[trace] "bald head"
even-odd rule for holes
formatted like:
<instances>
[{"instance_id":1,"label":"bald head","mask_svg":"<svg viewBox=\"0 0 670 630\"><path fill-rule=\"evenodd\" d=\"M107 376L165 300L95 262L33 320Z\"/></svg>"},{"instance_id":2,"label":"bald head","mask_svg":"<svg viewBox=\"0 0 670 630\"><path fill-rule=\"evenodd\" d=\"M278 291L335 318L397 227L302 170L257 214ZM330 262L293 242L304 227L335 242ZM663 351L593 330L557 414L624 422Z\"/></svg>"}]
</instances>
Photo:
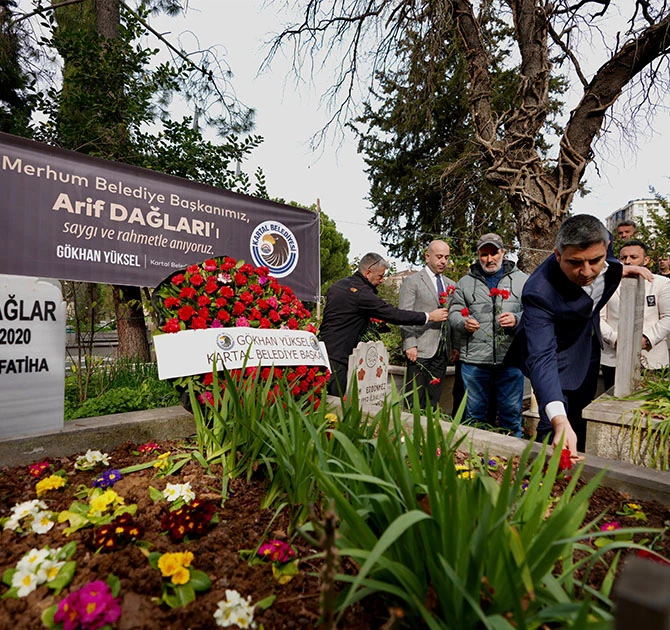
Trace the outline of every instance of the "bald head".
<instances>
[{"instance_id":1,"label":"bald head","mask_svg":"<svg viewBox=\"0 0 670 630\"><path fill-rule=\"evenodd\" d=\"M433 274L442 274L449 262L450 252L449 244L442 240L433 240L428 246L425 256L426 260L426 265Z\"/></svg>"}]
</instances>

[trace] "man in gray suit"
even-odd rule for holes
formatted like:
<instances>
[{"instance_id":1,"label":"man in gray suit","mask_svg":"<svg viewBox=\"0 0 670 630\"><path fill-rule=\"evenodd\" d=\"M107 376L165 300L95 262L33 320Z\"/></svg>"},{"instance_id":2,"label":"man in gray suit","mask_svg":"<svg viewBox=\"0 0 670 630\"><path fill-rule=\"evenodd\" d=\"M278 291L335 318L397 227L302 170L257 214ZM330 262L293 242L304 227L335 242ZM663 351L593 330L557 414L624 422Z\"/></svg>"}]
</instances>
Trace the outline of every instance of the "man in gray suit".
<instances>
[{"instance_id":1,"label":"man in gray suit","mask_svg":"<svg viewBox=\"0 0 670 630\"><path fill-rule=\"evenodd\" d=\"M407 374L408 383L415 381L418 387L421 408L425 408L427 391L429 404L434 407L438 405L444 381L448 357L448 336L441 323L429 322L424 325L400 327L404 350L408 361ZM425 254L426 265L421 271L406 278L400 288L399 309L430 312L437 307L446 305L447 294L455 288L455 282L447 277L442 275L449 261L450 253L449 245L441 240L434 240L429 245Z\"/></svg>"}]
</instances>

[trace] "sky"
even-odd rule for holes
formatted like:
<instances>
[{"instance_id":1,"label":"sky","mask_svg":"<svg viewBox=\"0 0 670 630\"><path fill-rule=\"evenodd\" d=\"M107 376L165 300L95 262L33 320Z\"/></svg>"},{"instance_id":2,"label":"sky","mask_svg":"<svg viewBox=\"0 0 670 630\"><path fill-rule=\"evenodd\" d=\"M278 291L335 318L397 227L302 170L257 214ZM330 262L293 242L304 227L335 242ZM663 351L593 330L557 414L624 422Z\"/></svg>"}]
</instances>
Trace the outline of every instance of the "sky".
<instances>
[{"instance_id":1,"label":"sky","mask_svg":"<svg viewBox=\"0 0 670 630\"><path fill-rule=\"evenodd\" d=\"M237 96L246 104L256 109L256 132L264 137L264 141L244 168L251 174L259 164L264 170L270 195L310 205L319 199L321 207L351 243L350 258L372 251L388 255L380 243L380 235L366 225L373 213L366 199L369 189L363 158L356 152L357 142L351 131L330 139L319 151L310 149L310 138L322 128L331 114L321 98L333 79L333 67L327 67L298 83L290 76L291 60L285 55L275 59L269 70L259 73L259 69L268 49L267 42L288 21L285 3L280 0L273 3L266 0L190 0L186 17L162 19L160 30L172 41L179 39L186 49L221 46L233 74L231 81ZM667 109L657 113L652 129L642 126L633 149L619 138L617 126L597 146L597 169L590 165L586 179L591 192L586 198L576 198L572 208L575 213L591 213L602 219L631 200L650 196L649 187L654 186L661 194L670 194L667 141L670 136L670 115ZM407 268L407 262L395 260L399 269Z\"/></svg>"}]
</instances>

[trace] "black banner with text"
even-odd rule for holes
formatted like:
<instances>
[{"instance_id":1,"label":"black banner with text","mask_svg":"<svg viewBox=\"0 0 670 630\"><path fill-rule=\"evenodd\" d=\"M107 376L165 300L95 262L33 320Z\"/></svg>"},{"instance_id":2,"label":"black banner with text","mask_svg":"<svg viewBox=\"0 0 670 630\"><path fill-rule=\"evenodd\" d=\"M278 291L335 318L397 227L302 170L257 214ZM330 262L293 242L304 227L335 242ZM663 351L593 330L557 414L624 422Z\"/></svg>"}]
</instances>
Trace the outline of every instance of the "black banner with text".
<instances>
[{"instance_id":1,"label":"black banner with text","mask_svg":"<svg viewBox=\"0 0 670 630\"><path fill-rule=\"evenodd\" d=\"M268 266L272 274L294 290L301 299L312 301L319 295L319 218L314 212L207 186L172 176L51 147L47 145L0 133L0 233L4 239L0 252L0 273L125 285L154 286L175 270L217 255L226 255L259 266Z\"/></svg>"}]
</instances>

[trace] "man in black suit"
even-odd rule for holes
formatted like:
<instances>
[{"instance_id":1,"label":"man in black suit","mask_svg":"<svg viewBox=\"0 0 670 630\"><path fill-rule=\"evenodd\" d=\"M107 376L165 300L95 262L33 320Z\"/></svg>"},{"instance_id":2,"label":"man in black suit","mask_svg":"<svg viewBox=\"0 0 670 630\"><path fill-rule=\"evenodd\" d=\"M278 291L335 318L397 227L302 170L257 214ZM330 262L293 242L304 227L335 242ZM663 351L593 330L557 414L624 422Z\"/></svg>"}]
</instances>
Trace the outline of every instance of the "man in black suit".
<instances>
[{"instance_id":1,"label":"man in black suit","mask_svg":"<svg viewBox=\"0 0 670 630\"><path fill-rule=\"evenodd\" d=\"M609 232L597 218L589 215L576 215L564 221L557 235L554 253L537 268L524 285L522 299L524 311L515 339L506 360L520 367L530 379L539 405L538 440L553 433L552 445L556 446L563 437L564 446L574 454L585 447L586 425L581 412L593 400L596 391L602 342L598 314L619 285L622 275L642 275L651 281L651 273L643 267L631 266L623 267L611 252Z\"/></svg>"},{"instance_id":2,"label":"man in black suit","mask_svg":"<svg viewBox=\"0 0 670 630\"><path fill-rule=\"evenodd\" d=\"M399 309L386 302L377 295L377 288L382 282L389 264L383 257L375 253L367 253L359 262L358 270L351 276L338 281L328 291L319 336L326 346L330 360L332 376L328 384L328 392L332 395L340 395L346 391L349 356L362 337L371 318L380 319L389 323L401 325L423 325L429 322L441 322L446 320L449 312L443 308L438 308L428 312L411 311Z\"/></svg>"}]
</instances>

